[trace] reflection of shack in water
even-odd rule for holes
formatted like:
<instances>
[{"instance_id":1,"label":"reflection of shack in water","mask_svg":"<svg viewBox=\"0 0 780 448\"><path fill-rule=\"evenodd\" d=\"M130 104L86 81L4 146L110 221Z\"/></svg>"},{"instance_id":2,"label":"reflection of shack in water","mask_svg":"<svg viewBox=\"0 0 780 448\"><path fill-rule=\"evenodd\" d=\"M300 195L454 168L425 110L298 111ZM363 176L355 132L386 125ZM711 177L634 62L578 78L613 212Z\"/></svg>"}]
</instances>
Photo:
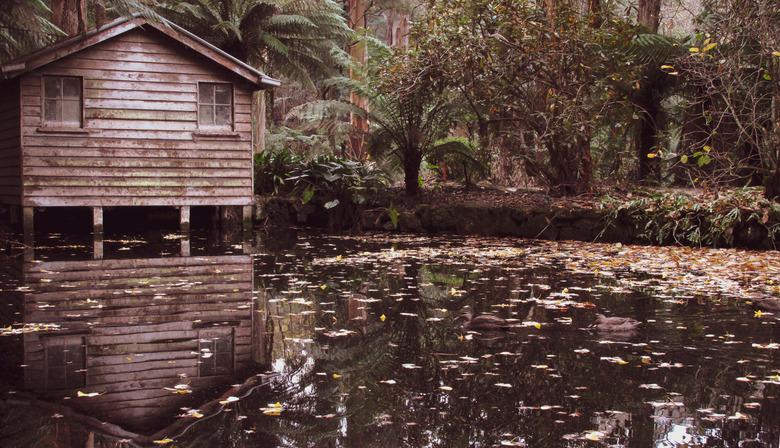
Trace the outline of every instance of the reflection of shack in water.
<instances>
[{"instance_id":1,"label":"reflection of shack in water","mask_svg":"<svg viewBox=\"0 0 780 448\"><path fill-rule=\"evenodd\" d=\"M250 366L253 361L261 361L260 349L253 351L253 317L261 320L263 315L252 311L253 268L251 255L222 256L25 263L23 267L24 285L23 302L25 323L59 325L58 330L33 332L23 335L24 387L49 401L62 399L69 407L131 430L149 434L171 423L182 407L196 408L225 390L234 380L233 373ZM261 329L262 322L254 322Z\"/></svg>"}]
</instances>

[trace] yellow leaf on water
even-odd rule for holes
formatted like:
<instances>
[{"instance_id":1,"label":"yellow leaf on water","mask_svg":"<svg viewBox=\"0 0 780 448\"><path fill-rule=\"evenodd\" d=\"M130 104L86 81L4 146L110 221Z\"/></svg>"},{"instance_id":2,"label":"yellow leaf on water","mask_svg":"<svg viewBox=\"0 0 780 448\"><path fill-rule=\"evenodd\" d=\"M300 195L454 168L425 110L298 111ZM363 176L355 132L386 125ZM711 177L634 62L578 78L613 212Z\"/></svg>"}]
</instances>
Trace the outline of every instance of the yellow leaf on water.
<instances>
[{"instance_id":1,"label":"yellow leaf on water","mask_svg":"<svg viewBox=\"0 0 780 448\"><path fill-rule=\"evenodd\" d=\"M588 440L597 441L602 439L605 435L603 432L597 431L589 431L589 432L585 434L584 438Z\"/></svg>"},{"instance_id":2,"label":"yellow leaf on water","mask_svg":"<svg viewBox=\"0 0 780 448\"><path fill-rule=\"evenodd\" d=\"M101 393L95 392L89 393L85 393L81 391L78 391L77 394L78 397L93 397L101 395Z\"/></svg>"}]
</instances>

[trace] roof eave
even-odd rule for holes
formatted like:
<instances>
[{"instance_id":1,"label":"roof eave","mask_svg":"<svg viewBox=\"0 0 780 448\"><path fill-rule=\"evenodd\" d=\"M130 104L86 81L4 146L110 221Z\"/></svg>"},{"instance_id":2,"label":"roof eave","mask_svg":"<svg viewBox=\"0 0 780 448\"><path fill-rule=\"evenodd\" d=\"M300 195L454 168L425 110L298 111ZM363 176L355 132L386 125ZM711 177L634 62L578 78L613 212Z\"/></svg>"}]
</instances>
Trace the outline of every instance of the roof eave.
<instances>
[{"instance_id":1,"label":"roof eave","mask_svg":"<svg viewBox=\"0 0 780 448\"><path fill-rule=\"evenodd\" d=\"M61 58L133 29L147 24L193 50L205 56L262 89L277 87L281 85L280 81L270 77L253 67L239 60L185 29L165 19L160 24L152 22L138 15L120 18L100 27L44 48L21 58L8 62L0 67L0 80L10 79L55 61Z\"/></svg>"}]
</instances>

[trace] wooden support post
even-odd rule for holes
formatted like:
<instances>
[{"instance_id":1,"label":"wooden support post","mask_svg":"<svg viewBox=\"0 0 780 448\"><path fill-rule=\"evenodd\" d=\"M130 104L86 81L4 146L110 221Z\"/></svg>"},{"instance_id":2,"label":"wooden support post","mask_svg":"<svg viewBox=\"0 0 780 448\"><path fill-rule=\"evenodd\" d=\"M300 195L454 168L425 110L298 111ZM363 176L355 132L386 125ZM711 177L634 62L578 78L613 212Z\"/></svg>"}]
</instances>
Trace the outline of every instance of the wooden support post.
<instances>
[{"instance_id":1,"label":"wooden support post","mask_svg":"<svg viewBox=\"0 0 780 448\"><path fill-rule=\"evenodd\" d=\"M246 233L252 229L253 221L252 216L253 206L249 205L247 206L243 206L243 219L242 221L243 225L243 229Z\"/></svg>"},{"instance_id":2,"label":"wooden support post","mask_svg":"<svg viewBox=\"0 0 780 448\"><path fill-rule=\"evenodd\" d=\"M34 211L33 207L22 207L22 221L23 243L26 246L24 250L24 261L27 262L33 261L34 257L34 228L33 223Z\"/></svg>"},{"instance_id":3,"label":"wooden support post","mask_svg":"<svg viewBox=\"0 0 780 448\"><path fill-rule=\"evenodd\" d=\"M191 227L190 222L190 206L180 206L180 230L183 232L189 232Z\"/></svg>"},{"instance_id":4,"label":"wooden support post","mask_svg":"<svg viewBox=\"0 0 780 448\"><path fill-rule=\"evenodd\" d=\"M92 208L93 216L93 234L100 235L102 240L102 235L104 230L103 213L103 207L97 206Z\"/></svg>"},{"instance_id":5,"label":"wooden support post","mask_svg":"<svg viewBox=\"0 0 780 448\"><path fill-rule=\"evenodd\" d=\"M93 234L93 258L97 260L104 258L104 241L103 234L97 232Z\"/></svg>"},{"instance_id":6,"label":"wooden support post","mask_svg":"<svg viewBox=\"0 0 780 448\"><path fill-rule=\"evenodd\" d=\"M22 207L22 225L23 233L25 236L34 234L34 225L33 221L34 215L34 207Z\"/></svg>"},{"instance_id":7,"label":"wooden support post","mask_svg":"<svg viewBox=\"0 0 780 448\"><path fill-rule=\"evenodd\" d=\"M190 257L191 253L191 247L189 235L186 236L180 239L181 247L181 256L184 257Z\"/></svg>"}]
</instances>

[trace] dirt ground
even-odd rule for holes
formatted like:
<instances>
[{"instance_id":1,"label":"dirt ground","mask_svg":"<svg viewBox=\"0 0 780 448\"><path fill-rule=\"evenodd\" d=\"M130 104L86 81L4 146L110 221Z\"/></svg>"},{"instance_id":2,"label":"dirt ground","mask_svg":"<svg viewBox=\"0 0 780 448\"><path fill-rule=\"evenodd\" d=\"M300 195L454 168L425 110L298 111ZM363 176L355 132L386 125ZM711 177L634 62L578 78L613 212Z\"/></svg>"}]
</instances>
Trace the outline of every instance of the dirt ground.
<instances>
[{"instance_id":1,"label":"dirt ground","mask_svg":"<svg viewBox=\"0 0 780 448\"><path fill-rule=\"evenodd\" d=\"M554 197L541 190L521 189L510 189L480 186L465 187L457 184L439 184L433 187L424 186L418 198L411 198L406 196L401 186L391 188L385 196L377 199L377 205L388 206L391 202L396 209L411 209L420 204L448 204L477 201L487 202L495 206L520 207L528 209L553 207L554 208L580 209L585 208L600 208L599 199L607 190L588 195L569 197ZM609 194L616 198L626 198L626 192L619 189L610 189Z\"/></svg>"}]
</instances>

